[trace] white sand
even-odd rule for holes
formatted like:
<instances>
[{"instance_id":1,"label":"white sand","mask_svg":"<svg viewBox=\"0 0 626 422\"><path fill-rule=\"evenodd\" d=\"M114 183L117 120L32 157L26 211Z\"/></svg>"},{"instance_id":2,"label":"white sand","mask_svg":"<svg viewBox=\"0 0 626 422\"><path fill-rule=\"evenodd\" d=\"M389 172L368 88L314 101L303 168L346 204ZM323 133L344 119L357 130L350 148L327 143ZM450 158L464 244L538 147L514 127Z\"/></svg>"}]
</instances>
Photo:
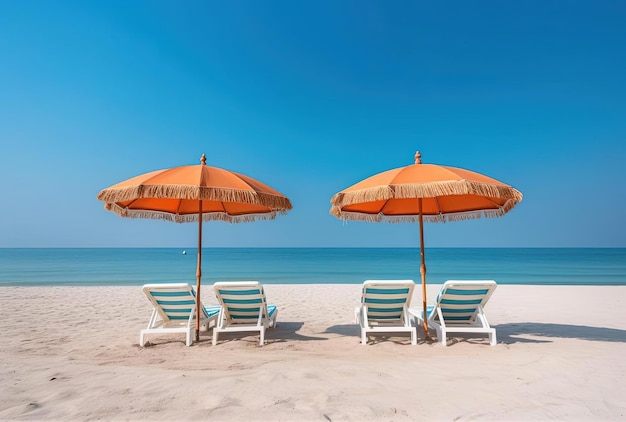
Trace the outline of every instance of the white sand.
<instances>
[{"instance_id":1,"label":"white sand","mask_svg":"<svg viewBox=\"0 0 626 422\"><path fill-rule=\"evenodd\" d=\"M377 338L365 347L359 344L359 327L353 323L353 310L360 297L360 285L265 285L269 302L279 305L278 326L267 333L267 345L258 347L258 335L224 335L219 344L212 347L209 334L187 348L181 335L151 337L149 347L138 347L139 330L146 326L152 308L139 287L0 287L0 345L0 420L54 420L65 421L110 420L341 421L382 420L626 420L626 287L499 286L485 309L492 325L497 328L498 344L490 347L486 337L460 338L447 347L424 342L421 330L418 346L411 346L407 337ZM217 304L208 285L201 291L204 305ZM419 306L422 294L417 288L412 305ZM440 286L429 286L429 295L433 300Z\"/></svg>"}]
</instances>

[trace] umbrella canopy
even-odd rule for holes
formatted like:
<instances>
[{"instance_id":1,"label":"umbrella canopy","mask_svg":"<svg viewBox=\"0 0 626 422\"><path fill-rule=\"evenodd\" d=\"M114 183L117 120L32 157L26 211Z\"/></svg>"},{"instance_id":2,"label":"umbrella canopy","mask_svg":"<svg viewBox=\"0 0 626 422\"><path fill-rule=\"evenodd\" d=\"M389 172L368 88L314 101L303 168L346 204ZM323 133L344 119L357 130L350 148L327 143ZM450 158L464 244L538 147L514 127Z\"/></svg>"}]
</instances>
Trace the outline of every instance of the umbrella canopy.
<instances>
[{"instance_id":1,"label":"umbrella canopy","mask_svg":"<svg viewBox=\"0 0 626 422\"><path fill-rule=\"evenodd\" d=\"M186 222L198 222L198 258L196 276L198 297L200 296L202 239L202 221L219 220L234 223L273 219L279 214L284 214L292 208L290 200L274 189L246 175L206 165L206 158L203 153L200 165L183 166L146 173L121 182L100 191L96 198L105 202L105 209L113 212L123 217L136 218L159 219L181 223ZM199 318L196 318L196 340L199 340ZM195 315L199 315L200 300Z\"/></svg>"},{"instance_id":2,"label":"umbrella canopy","mask_svg":"<svg viewBox=\"0 0 626 422\"><path fill-rule=\"evenodd\" d=\"M361 181L334 195L331 200L331 214L341 219L375 222L420 222L420 246L423 305L423 311L426 316L426 272L424 248L423 221L443 222L488 217L498 217L504 215L522 200L522 194L511 186L481 174L460 168L421 163L421 155L418 150L415 155L415 164L382 172ZM428 336L427 319L424 317L424 327Z\"/></svg>"}]
</instances>

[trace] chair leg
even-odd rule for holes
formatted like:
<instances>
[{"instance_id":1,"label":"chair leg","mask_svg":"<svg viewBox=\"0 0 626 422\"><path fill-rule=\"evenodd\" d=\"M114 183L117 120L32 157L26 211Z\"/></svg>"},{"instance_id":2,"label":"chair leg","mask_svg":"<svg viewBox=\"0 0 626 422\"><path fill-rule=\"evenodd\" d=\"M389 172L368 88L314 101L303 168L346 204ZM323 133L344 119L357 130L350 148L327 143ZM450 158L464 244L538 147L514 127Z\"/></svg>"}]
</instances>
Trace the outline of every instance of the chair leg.
<instances>
[{"instance_id":1,"label":"chair leg","mask_svg":"<svg viewBox=\"0 0 626 422\"><path fill-rule=\"evenodd\" d=\"M490 343L493 347L494 346L497 344L496 332L494 328L489 334Z\"/></svg>"},{"instance_id":2,"label":"chair leg","mask_svg":"<svg viewBox=\"0 0 626 422\"><path fill-rule=\"evenodd\" d=\"M259 345L262 346L264 345L264 338L265 330L263 326L260 331L260 340Z\"/></svg>"},{"instance_id":3,"label":"chair leg","mask_svg":"<svg viewBox=\"0 0 626 422\"><path fill-rule=\"evenodd\" d=\"M218 332L217 327L214 327L213 330L213 335L212 344L214 347L217 343L218 339Z\"/></svg>"},{"instance_id":4,"label":"chair leg","mask_svg":"<svg viewBox=\"0 0 626 422\"><path fill-rule=\"evenodd\" d=\"M437 331L437 333L438 339L441 343L443 346L447 346L447 334L445 329L441 328Z\"/></svg>"}]
</instances>

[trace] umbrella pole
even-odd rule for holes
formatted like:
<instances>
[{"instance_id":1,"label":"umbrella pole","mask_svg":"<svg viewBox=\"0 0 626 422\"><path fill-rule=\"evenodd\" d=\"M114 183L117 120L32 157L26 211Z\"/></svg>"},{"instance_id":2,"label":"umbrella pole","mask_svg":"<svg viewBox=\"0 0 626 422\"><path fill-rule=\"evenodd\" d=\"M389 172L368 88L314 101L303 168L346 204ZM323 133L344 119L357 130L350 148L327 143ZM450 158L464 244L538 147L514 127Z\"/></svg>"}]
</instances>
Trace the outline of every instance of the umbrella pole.
<instances>
[{"instance_id":1,"label":"umbrella pole","mask_svg":"<svg viewBox=\"0 0 626 422\"><path fill-rule=\"evenodd\" d=\"M197 293L196 306L196 341L199 342L200 320L200 314L201 301L200 299L201 279L202 271L201 273L202 253L202 200L199 201L198 220L199 224L198 229L198 244L197 265L196 276L197 282L196 289Z\"/></svg>"},{"instance_id":2,"label":"umbrella pole","mask_svg":"<svg viewBox=\"0 0 626 422\"><path fill-rule=\"evenodd\" d=\"M424 240L423 224L422 203L422 199L418 198L419 221L420 231L420 252L421 262L420 269L422 286L423 308L423 321L425 333L425 337L428 341L430 339L428 325L427 303L426 292L426 267L425 263Z\"/></svg>"}]
</instances>

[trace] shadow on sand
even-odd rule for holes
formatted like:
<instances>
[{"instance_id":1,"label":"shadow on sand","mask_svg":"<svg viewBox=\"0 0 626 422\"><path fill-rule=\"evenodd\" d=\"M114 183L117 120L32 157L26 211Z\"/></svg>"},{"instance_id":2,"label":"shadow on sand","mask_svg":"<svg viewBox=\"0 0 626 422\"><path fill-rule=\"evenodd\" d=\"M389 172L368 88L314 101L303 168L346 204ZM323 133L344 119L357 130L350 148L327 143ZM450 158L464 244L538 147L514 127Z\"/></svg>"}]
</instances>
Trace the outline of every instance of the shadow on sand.
<instances>
[{"instance_id":1,"label":"shadow on sand","mask_svg":"<svg viewBox=\"0 0 626 422\"><path fill-rule=\"evenodd\" d=\"M550 338L567 338L594 341L626 343L626 330L612 328L550 323L530 322L496 324L498 343L506 344L523 343L542 343L551 342ZM358 324L347 324L328 327L324 333L360 338L360 330ZM486 335L465 335L457 333L450 333L449 338L457 338L457 341L482 342L486 341ZM437 343L436 332L431 330L431 338L425 341L423 327L418 327L418 344L427 343ZM532 338L524 336L541 337L543 338Z\"/></svg>"},{"instance_id":2,"label":"shadow on sand","mask_svg":"<svg viewBox=\"0 0 626 422\"><path fill-rule=\"evenodd\" d=\"M278 321L276 327L266 330L266 339L273 342L298 341L324 341L329 339L325 337L306 336L298 333L304 324L303 322L290 322Z\"/></svg>"},{"instance_id":3,"label":"shadow on sand","mask_svg":"<svg viewBox=\"0 0 626 422\"><path fill-rule=\"evenodd\" d=\"M265 341L267 344L274 343L279 343L293 341L322 341L329 339L325 337L320 337L308 336L300 334L298 332L304 324L303 322L293 322L277 321L276 327L269 328L265 332ZM244 339L248 340L258 342L259 333L251 331L249 332L243 331L245 332L222 332L219 336L219 343L223 343L233 341L240 341Z\"/></svg>"},{"instance_id":4,"label":"shadow on sand","mask_svg":"<svg viewBox=\"0 0 626 422\"><path fill-rule=\"evenodd\" d=\"M347 324L330 326L323 332L326 334L334 334L347 337L351 337L360 343L360 336L361 334L359 325L355 323L356 324ZM399 334L397 333L388 335L380 334L368 336L368 344L373 344L381 342L391 342L399 344L405 344L410 341L410 335L403 333Z\"/></svg>"},{"instance_id":5,"label":"shadow on sand","mask_svg":"<svg viewBox=\"0 0 626 422\"><path fill-rule=\"evenodd\" d=\"M615 342L626 343L626 330L610 328L586 326L562 324L530 322L524 322L520 323L513 323L494 325L497 331L498 343L512 344L515 343L538 343L549 342L549 340L536 339L520 337L526 335L549 338L565 338L578 339L592 341Z\"/></svg>"},{"instance_id":6,"label":"shadow on sand","mask_svg":"<svg viewBox=\"0 0 626 422\"><path fill-rule=\"evenodd\" d=\"M533 343L545 343L550 342L550 338L566 338L593 341L626 343L626 330L610 328L550 323L527 322L494 325L497 331L498 344ZM343 324L330 326L319 336L306 336L298 333L304 324L303 322L287 322L279 321L276 327L266 331L266 341L272 343L294 341L326 341L330 339L323 335L328 334L350 337L360 340L360 330L358 324ZM457 333L450 333L449 338L456 341L481 342L487 341L486 336L478 335L465 335ZM388 336L370 336L367 342L390 341L404 343L402 337ZM437 342L436 333L431 330L431 338L426 340L421 326L418 330L418 344L428 343L433 344ZM219 341L227 341L242 337L240 333L222 333Z\"/></svg>"},{"instance_id":7,"label":"shadow on sand","mask_svg":"<svg viewBox=\"0 0 626 422\"><path fill-rule=\"evenodd\" d=\"M360 328L358 324L344 324L340 325L334 325L327 328L323 333L342 335L340 336L359 337L360 335Z\"/></svg>"}]
</instances>

